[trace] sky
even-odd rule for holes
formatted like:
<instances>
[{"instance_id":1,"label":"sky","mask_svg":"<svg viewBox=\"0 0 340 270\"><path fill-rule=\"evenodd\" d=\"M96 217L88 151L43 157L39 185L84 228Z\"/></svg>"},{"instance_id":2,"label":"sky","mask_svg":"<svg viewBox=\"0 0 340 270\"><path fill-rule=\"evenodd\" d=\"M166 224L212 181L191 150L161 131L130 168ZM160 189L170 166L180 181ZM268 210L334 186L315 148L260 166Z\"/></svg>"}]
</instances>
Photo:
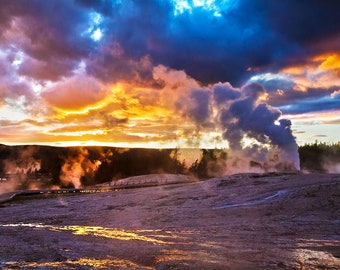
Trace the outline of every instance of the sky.
<instances>
[{"instance_id":1,"label":"sky","mask_svg":"<svg viewBox=\"0 0 340 270\"><path fill-rule=\"evenodd\" d=\"M238 150L248 145L272 144L290 151L295 139L299 146L307 143L340 141L340 0L285 0L278 1L256 0L0 0L0 144L103 145L128 147L229 147Z\"/></svg>"}]
</instances>

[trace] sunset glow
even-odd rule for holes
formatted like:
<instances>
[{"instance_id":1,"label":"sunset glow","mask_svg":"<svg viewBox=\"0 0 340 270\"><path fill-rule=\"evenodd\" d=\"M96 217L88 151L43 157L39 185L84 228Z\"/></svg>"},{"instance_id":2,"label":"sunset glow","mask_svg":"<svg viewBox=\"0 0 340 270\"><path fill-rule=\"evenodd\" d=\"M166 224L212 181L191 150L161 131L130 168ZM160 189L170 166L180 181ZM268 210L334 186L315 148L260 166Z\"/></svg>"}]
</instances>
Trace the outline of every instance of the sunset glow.
<instances>
[{"instance_id":1,"label":"sunset glow","mask_svg":"<svg viewBox=\"0 0 340 270\"><path fill-rule=\"evenodd\" d=\"M252 105L255 113L270 112L272 121L286 118L292 120L292 131L299 145L316 141L339 142L340 122L340 76L339 17L336 13L340 6L334 1L321 4L315 2L297 5L291 0L285 4L275 1L264 4L260 1L237 0L221 1L112 1L25 1L1 0L0 7L0 142L4 144L87 145L98 145L159 148L168 147L228 147L232 138L230 133L237 121L241 137L238 143L254 132L267 131L261 127L241 125L241 114L233 110L233 103L247 99L256 92L249 94L246 85L259 84L266 90L257 93ZM235 115L226 117L228 109ZM275 14L278 10L289 17ZM318 10L321 17L313 15ZM282 112L279 116L276 107ZM257 136L251 139L262 140Z\"/></svg>"}]
</instances>

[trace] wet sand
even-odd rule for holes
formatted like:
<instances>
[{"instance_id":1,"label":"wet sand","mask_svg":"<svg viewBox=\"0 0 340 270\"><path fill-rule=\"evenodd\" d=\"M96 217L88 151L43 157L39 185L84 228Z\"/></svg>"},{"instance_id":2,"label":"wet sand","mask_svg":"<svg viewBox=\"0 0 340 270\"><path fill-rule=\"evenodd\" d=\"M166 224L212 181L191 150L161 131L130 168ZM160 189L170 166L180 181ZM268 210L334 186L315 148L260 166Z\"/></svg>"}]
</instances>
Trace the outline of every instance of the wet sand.
<instances>
[{"instance_id":1,"label":"wet sand","mask_svg":"<svg viewBox=\"0 0 340 270\"><path fill-rule=\"evenodd\" d=\"M266 175L246 174L229 176L192 183L119 190L110 192L69 196L35 197L10 201L0 206L0 268L5 269L184 269L338 269L340 265L340 175L324 174L297 174L270 174Z\"/></svg>"}]
</instances>

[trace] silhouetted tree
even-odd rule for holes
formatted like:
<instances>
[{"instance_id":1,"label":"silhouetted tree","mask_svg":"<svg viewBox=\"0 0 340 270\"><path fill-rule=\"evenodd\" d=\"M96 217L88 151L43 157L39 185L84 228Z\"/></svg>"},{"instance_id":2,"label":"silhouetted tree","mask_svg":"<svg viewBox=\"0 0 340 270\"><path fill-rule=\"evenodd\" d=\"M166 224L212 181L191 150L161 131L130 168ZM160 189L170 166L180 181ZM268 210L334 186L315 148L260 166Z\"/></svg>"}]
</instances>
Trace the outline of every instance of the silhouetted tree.
<instances>
[{"instance_id":1,"label":"silhouetted tree","mask_svg":"<svg viewBox=\"0 0 340 270\"><path fill-rule=\"evenodd\" d=\"M340 142L331 144L320 143L316 142L312 144L306 144L299 147L300 165L301 169L323 172L327 170L328 165L340 163Z\"/></svg>"}]
</instances>

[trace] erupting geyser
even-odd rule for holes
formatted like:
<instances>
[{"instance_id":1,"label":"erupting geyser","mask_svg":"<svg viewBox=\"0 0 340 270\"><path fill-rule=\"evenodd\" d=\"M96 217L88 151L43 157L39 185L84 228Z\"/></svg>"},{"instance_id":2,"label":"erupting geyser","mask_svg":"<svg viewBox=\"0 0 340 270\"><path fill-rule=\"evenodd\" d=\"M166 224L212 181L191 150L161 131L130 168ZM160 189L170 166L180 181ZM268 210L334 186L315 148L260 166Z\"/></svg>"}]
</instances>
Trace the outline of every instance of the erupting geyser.
<instances>
[{"instance_id":1,"label":"erupting geyser","mask_svg":"<svg viewBox=\"0 0 340 270\"><path fill-rule=\"evenodd\" d=\"M233 156L237 156L237 159L254 161L266 167L272 167L278 170L300 170L298 150L298 146L292 133L290 120L286 119L280 119L282 114L280 110L265 103L267 95L266 89L261 85L257 83L249 83L240 88L234 88L228 83L218 83L206 88L193 89L186 101L186 107L182 106L181 109L184 114L196 122L199 127L206 129L212 127L221 131L223 139L228 140L230 151ZM185 102L179 102L180 105Z\"/></svg>"},{"instance_id":2,"label":"erupting geyser","mask_svg":"<svg viewBox=\"0 0 340 270\"><path fill-rule=\"evenodd\" d=\"M262 97L265 96L266 91L262 86L256 83L251 83L242 87L239 93L234 89L232 89L228 86L215 89L214 96L217 104L221 107L220 118L220 123L224 129L223 137L229 141L231 150L238 150L245 149L249 156L249 150L256 160L262 160L267 159L268 152L270 147L278 147L278 157L281 162L294 164L296 170L300 169L299 163L298 146L292 133L290 120L284 119L279 119L281 115L281 111L261 101ZM244 149L243 145L246 138L255 140L256 141ZM224 102L219 101L224 98Z\"/></svg>"}]
</instances>

